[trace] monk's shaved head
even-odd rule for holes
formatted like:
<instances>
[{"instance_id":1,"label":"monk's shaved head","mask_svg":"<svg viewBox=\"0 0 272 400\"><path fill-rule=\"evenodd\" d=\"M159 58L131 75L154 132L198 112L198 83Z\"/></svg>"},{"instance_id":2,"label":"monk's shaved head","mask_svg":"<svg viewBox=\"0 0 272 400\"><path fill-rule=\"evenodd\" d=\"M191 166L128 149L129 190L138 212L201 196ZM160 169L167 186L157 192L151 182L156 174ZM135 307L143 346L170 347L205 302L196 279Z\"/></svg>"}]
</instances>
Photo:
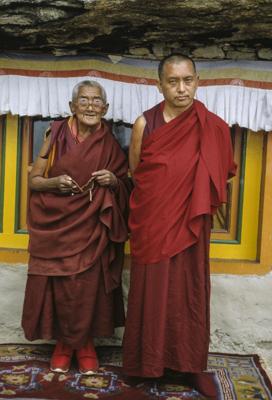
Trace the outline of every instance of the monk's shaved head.
<instances>
[{"instance_id":1,"label":"monk's shaved head","mask_svg":"<svg viewBox=\"0 0 272 400\"><path fill-rule=\"evenodd\" d=\"M158 71L159 79L161 79L163 74L163 71L165 64L178 63L184 61L188 61L192 64L194 71L195 72L196 72L196 68L194 60L190 57L181 53L173 53L163 58L160 62L158 67Z\"/></svg>"}]
</instances>

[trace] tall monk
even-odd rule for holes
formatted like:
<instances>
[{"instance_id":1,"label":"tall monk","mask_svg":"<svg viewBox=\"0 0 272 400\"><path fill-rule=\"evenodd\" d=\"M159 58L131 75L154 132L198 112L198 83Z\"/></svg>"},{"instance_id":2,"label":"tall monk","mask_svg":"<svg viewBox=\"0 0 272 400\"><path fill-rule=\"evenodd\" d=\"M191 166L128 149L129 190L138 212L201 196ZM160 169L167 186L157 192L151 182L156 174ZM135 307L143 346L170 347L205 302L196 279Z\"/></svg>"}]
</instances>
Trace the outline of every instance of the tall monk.
<instances>
[{"instance_id":1,"label":"tall monk","mask_svg":"<svg viewBox=\"0 0 272 400\"><path fill-rule=\"evenodd\" d=\"M133 128L130 150L130 166L135 185L131 198L129 223L131 232L131 282L128 303L127 321L125 327L123 368L127 375L145 377L161 377L167 368L183 373L188 383L203 394L216 397L216 389L213 383L213 376L203 372L207 367L210 326L209 314L210 284L209 257L209 242L212 216L221 203L227 201L226 190L227 179L235 174L230 133L227 124L216 115L208 111L202 103L193 99L199 82L193 59L181 54L173 54L160 61L158 89L164 95L164 101L144 113L136 121Z\"/></svg>"},{"instance_id":2,"label":"tall monk","mask_svg":"<svg viewBox=\"0 0 272 400\"><path fill-rule=\"evenodd\" d=\"M115 326L123 326L124 316L121 286L121 275L123 259L123 245L127 238L127 226L125 217L128 207L127 162L124 154L103 117L107 113L108 106L105 91L101 85L93 81L82 81L74 87L70 105L72 117L53 122L48 136L43 145L29 177L30 201L28 213L29 245L30 257L22 321L22 325L27 339L56 339L57 343L51 359L51 371L64 373L69 370L72 356L75 352L81 374L93 374L98 368L98 362L92 339L95 336L112 336Z\"/></svg>"}]
</instances>

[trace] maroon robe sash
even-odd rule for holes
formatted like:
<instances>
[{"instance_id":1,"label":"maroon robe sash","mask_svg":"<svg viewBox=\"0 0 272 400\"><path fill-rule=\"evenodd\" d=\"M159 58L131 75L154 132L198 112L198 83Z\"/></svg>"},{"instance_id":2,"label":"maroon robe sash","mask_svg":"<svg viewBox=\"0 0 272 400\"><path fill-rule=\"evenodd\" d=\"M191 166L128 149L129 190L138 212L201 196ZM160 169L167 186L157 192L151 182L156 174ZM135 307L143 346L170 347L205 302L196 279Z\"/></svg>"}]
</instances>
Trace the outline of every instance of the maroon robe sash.
<instances>
[{"instance_id":1,"label":"maroon robe sash","mask_svg":"<svg viewBox=\"0 0 272 400\"><path fill-rule=\"evenodd\" d=\"M72 195L64 195L56 193L32 191L30 195L30 203L28 215L28 227L30 236L29 247L30 256L29 273L44 275L71 275L85 270L93 265L101 258L108 292L119 285L121 265L113 267L117 249L120 249L127 238L127 227L125 213L127 209L128 193L126 185L127 175L127 162L124 154L105 122L103 122L100 129L88 137L81 143L75 143L66 120L53 123L51 131L51 146L56 145L56 158L48 173L49 178L65 174L71 176L81 187L85 185L91 177L92 172L102 169L107 169L114 173L118 179L118 186L115 190L95 184L92 195L92 202L88 191Z\"/></svg>"},{"instance_id":2,"label":"maroon robe sash","mask_svg":"<svg viewBox=\"0 0 272 400\"><path fill-rule=\"evenodd\" d=\"M222 202L226 201L227 197L226 188L227 179L235 174L235 165L233 161L232 148L229 129L223 120L207 110L201 102L195 100L191 108L171 121L156 129L143 140L140 162L134 173L135 187L132 193L130 204L131 211L129 221L131 233L131 252L135 262L145 264L155 263L177 254L197 242L203 223L204 215L213 214ZM156 112L161 105L156 105L150 112Z\"/></svg>"}]
</instances>

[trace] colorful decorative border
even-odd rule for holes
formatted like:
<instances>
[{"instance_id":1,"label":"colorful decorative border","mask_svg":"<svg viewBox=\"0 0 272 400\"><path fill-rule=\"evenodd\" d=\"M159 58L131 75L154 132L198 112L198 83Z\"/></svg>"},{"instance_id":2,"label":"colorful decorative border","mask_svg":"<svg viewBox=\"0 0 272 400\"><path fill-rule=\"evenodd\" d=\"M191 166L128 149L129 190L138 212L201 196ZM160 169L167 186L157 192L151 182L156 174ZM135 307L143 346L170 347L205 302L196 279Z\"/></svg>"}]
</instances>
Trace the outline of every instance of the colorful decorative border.
<instances>
[{"instance_id":1,"label":"colorful decorative border","mask_svg":"<svg viewBox=\"0 0 272 400\"><path fill-rule=\"evenodd\" d=\"M136 398L137 394L157 398L163 400L191 398L196 399L203 398L200 394L182 382L181 376L170 371L163 379L139 380L131 386L122 373L118 360L123 358L121 347L115 346L105 346L97 348L101 366L95 375L89 376L80 375L74 366L68 374L55 374L49 371L49 360L53 347L49 345L17 344L5 344L0 346L0 393L10 398L24 399L34 393L32 399L44 398L48 390L48 397L53 398L51 389L55 390L57 395L62 395L66 399L78 399L81 394L85 398L94 398L98 399L104 396L123 394L124 398ZM235 400L245 398L272 400L272 385L263 367L259 356L255 354L245 355L218 353L209 353L208 370L215 373L215 383L218 389L218 400ZM117 363L108 363L110 359L117 360Z\"/></svg>"},{"instance_id":2,"label":"colorful decorative border","mask_svg":"<svg viewBox=\"0 0 272 400\"><path fill-rule=\"evenodd\" d=\"M157 61L130 60L122 58L119 62L115 63L108 58L84 59L77 57L69 59L50 58L47 60L43 60L19 58L2 57L0 60L0 75L16 75L28 77L42 77L61 78L87 76L96 77L128 83L151 85L156 85L157 79ZM272 89L272 78L271 63L257 62L223 62L215 62L198 62L197 65L200 78L199 86L208 86L227 85L240 86L263 89Z\"/></svg>"}]
</instances>

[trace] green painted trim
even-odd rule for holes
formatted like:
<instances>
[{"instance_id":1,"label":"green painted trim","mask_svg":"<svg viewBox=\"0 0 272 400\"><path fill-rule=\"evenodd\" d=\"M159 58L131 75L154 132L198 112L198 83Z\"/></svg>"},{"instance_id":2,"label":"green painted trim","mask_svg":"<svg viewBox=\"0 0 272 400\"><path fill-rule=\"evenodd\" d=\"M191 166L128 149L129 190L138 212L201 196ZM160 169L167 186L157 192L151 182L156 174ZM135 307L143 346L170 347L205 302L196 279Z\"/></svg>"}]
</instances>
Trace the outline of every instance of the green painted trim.
<instances>
[{"instance_id":1,"label":"green painted trim","mask_svg":"<svg viewBox=\"0 0 272 400\"><path fill-rule=\"evenodd\" d=\"M23 118L18 116L17 140L17 148L16 169L16 189L15 194L16 192L15 205L15 211L14 216L15 214L14 225L14 233L24 233L19 229L20 213L20 189L21 181L20 176L22 153L21 149L22 145L22 137L21 132L23 125Z\"/></svg>"},{"instance_id":2,"label":"green painted trim","mask_svg":"<svg viewBox=\"0 0 272 400\"><path fill-rule=\"evenodd\" d=\"M28 230L24 229L18 229L17 231L16 229L16 234L28 234Z\"/></svg>"},{"instance_id":3,"label":"green painted trim","mask_svg":"<svg viewBox=\"0 0 272 400\"><path fill-rule=\"evenodd\" d=\"M210 241L211 243L220 244L239 244L241 243L237 240L231 240L233 239L229 240L218 239L214 239Z\"/></svg>"},{"instance_id":4,"label":"green painted trim","mask_svg":"<svg viewBox=\"0 0 272 400\"><path fill-rule=\"evenodd\" d=\"M4 199L4 188L5 168L6 148L6 116L0 116L3 118L3 122L2 126L3 126L2 136L2 140L1 169L2 172L0 178L0 231L2 234L3 230L3 219Z\"/></svg>"},{"instance_id":5,"label":"green painted trim","mask_svg":"<svg viewBox=\"0 0 272 400\"><path fill-rule=\"evenodd\" d=\"M236 237L240 245L241 242L242 230L242 215L243 213L244 195L245 171L246 162L247 142L248 134L248 130L244 129L242 131L242 154L241 156L242 160L241 169L241 173L239 185L239 189L238 210L238 220Z\"/></svg>"},{"instance_id":6,"label":"green painted trim","mask_svg":"<svg viewBox=\"0 0 272 400\"><path fill-rule=\"evenodd\" d=\"M238 210L238 220L236 234L236 239L227 240L219 239L213 239L209 242L219 244L237 244L235 245L241 244L242 224L242 217L244 198L244 188L245 166L246 162L247 140L247 129L242 128L242 132L241 155L241 170L239 186Z\"/></svg>"}]
</instances>

